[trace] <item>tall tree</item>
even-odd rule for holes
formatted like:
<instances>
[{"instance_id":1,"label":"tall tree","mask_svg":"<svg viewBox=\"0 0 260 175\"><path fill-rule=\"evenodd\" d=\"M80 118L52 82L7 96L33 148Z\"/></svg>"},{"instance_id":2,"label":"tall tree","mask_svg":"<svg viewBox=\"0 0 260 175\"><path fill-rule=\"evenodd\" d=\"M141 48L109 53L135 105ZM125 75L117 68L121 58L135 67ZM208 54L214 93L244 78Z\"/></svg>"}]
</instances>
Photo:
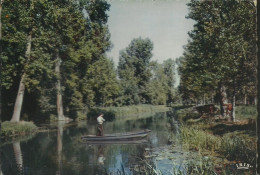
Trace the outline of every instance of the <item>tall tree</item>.
<instances>
[{"instance_id":1,"label":"tall tree","mask_svg":"<svg viewBox=\"0 0 260 175\"><path fill-rule=\"evenodd\" d=\"M166 103L169 104L173 102L174 102L175 92L174 83L175 85L175 61L171 59L168 59L163 62L164 75L165 74L167 78L167 90L166 95L167 93L167 98Z\"/></svg>"},{"instance_id":2,"label":"tall tree","mask_svg":"<svg viewBox=\"0 0 260 175\"><path fill-rule=\"evenodd\" d=\"M253 1L239 1L235 0L229 1L202 1L192 0L188 5L190 9L189 17L197 22L194 26L194 30L189 33L191 40L186 48L181 68L180 68L182 76L181 83L181 88L185 91L190 90L194 93L200 95L198 92L204 93L208 91L212 88L219 91L222 115L224 111L223 108L228 99L232 101L234 110L236 93L241 86L241 84L248 84L252 79L255 83L255 70L254 65L249 66L251 62L255 62L256 45L255 40L256 35L255 26L255 9ZM225 89L229 90L233 89L232 98L225 98ZM246 76L250 72L252 78L249 82ZM233 120L235 119L234 112L233 113ZM245 66L249 68L244 70ZM191 82L193 86L190 86Z\"/></svg>"},{"instance_id":3,"label":"tall tree","mask_svg":"<svg viewBox=\"0 0 260 175\"><path fill-rule=\"evenodd\" d=\"M120 55L118 69L119 77L122 79L127 78L124 76L124 72L127 71L133 72L133 76L136 78L138 89L138 94L141 99L140 99L143 103L147 102L147 98L145 95L145 86L149 81L151 74L149 67L150 61L152 54L153 44L150 39L146 38L147 39L143 39L139 37L140 38L134 39L132 40L128 47L124 50L120 52Z\"/></svg>"},{"instance_id":4,"label":"tall tree","mask_svg":"<svg viewBox=\"0 0 260 175\"><path fill-rule=\"evenodd\" d=\"M22 106L24 96L25 88L25 84L26 72L23 72L21 76L21 77L18 90L13 113L11 120L11 122L19 122L20 120L20 118ZM27 38L26 48L25 57L27 64L30 62L31 50L32 40L32 36L33 28L35 24L33 18L33 14L35 13L34 8L34 2L35 1L31 0L28 5L29 7L28 12L28 19L29 17L28 25L29 25L27 33L28 33Z\"/></svg>"}]
</instances>

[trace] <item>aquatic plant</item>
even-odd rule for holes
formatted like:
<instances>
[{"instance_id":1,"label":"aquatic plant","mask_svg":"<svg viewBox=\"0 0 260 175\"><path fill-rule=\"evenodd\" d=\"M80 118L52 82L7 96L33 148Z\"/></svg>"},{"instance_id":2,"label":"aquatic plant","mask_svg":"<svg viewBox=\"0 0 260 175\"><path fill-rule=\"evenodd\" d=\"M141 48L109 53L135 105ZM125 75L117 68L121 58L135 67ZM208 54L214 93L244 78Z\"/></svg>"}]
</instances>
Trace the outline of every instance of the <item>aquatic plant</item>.
<instances>
[{"instance_id":1,"label":"aquatic plant","mask_svg":"<svg viewBox=\"0 0 260 175\"><path fill-rule=\"evenodd\" d=\"M186 174L192 175L196 175L200 174L201 175L206 175L217 174L214 171L214 165L212 160L208 157L207 157L202 156L197 159L193 160L191 160L187 163L185 167L186 171Z\"/></svg>"}]
</instances>

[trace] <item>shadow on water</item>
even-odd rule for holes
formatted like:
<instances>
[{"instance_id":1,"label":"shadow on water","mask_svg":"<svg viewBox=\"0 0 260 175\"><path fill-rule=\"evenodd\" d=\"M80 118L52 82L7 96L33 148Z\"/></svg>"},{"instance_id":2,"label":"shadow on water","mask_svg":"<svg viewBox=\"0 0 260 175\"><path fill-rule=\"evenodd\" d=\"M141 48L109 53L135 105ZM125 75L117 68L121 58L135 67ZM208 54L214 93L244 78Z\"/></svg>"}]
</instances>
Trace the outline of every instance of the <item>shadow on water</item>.
<instances>
[{"instance_id":1,"label":"shadow on water","mask_svg":"<svg viewBox=\"0 0 260 175\"><path fill-rule=\"evenodd\" d=\"M4 175L15 175L19 174L34 175L49 175L53 174L66 175L79 174L83 175L100 174L109 174L118 173L124 169L125 173L130 174L132 165L136 164L137 159L144 157L145 151L148 148L156 147L160 145L164 145L168 143L167 119L164 113L145 117L140 116L130 120L124 119L111 122L106 122L104 128L106 133L113 133L135 131L143 129L151 129L152 131L149 137L143 142L133 144L127 143L122 144L90 145L81 142L80 138L82 135L95 134L96 130L96 124L94 123L84 121L82 122L70 124L70 128L66 123L56 123L56 130L52 132L45 132L36 134L33 138L19 142L10 142L2 146L1 169Z\"/></svg>"}]
</instances>

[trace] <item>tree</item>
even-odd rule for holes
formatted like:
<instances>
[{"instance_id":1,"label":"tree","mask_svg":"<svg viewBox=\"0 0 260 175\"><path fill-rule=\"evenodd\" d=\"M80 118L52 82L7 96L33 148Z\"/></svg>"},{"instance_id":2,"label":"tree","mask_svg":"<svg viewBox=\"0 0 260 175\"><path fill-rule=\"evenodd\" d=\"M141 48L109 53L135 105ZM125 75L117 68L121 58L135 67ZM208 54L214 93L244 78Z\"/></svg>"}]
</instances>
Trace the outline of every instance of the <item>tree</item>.
<instances>
[{"instance_id":1,"label":"tree","mask_svg":"<svg viewBox=\"0 0 260 175\"><path fill-rule=\"evenodd\" d=\"M255 83L255 67L249 63L251 62L255 62L256 45L255 40L256 35L255 28L255 6L249 1L239 1L235 0L229 1L202 1L192 0L188 5L190 8L190 12L188 18L195 20L194 30L189 33L191 40L186 48L180 71L182 75L181 82L181 88L183 92L190 94L192 93L196 96L201 95L200 93L208 92L212 89L218 90L219 98L222 114L224 113L223 107L229 98L225 97L225 89L233 89L232 98L233 110L235 106L235 98L237 89L241 87L241 84L247 84L253 80ZM250 72L252 78L249 82L245 77ZM234 110L233 111L233 120L235 119Z\"/></svg>"},{"instance_id":2,"label":"tree","mask_svg":"<svg viewBox=\"0 0 260 175\"><path fill-rule=\"evenodd\" d=\"M103 58L97 61L93 64L91 65L87 71L86 79L84 83L87 90L94 93L93 96L94 96L92 104L94 104L104 106L108 106L112 105L119 92L119 84L116 78L116 72L114 68L113 62L105 57L103 57Z\"/></svg>"},{"instance_id":3,"label":"tree","mask_svg":"<svg viewBox=\"0 0 260 175\"><path fill-rule=\"evenodd\" d=\"M150 60L152 56L152 53L153 45L150 39L143 39L139 37L140 38L134 39L132 40L128 47L124 50L120 52L120 56L119 60L118 71L120 79L124 81L134 78L137 84L138 91L138 97L135 97L135 101L139 103L139 101L143 102L143 103L147 102L147 98L145 95L145 87L147 83L148 83L151 76L151 73L149 69ZM132 74L133 78L128 76ZM125 92L128 89L124 89ZM126 94L127 92L123 93ZM124 87L127 88L129 87Z\"/></svg>"},{"instance_id":4,"label":"tree","mask_svg":"<svg viewBox=\"0 0 260 175\"><path fill-rule=\"evenodd\" d=\"M167 98L166 103L168 104L172 104L170 103L174 102L175 94L176 96L175 91L174 85L175 83L175 61L171 59L168 59L163 62L164 75L165 73L167 80L167 90L166 95L167 93Z\"/></svg>"}]
</instances>

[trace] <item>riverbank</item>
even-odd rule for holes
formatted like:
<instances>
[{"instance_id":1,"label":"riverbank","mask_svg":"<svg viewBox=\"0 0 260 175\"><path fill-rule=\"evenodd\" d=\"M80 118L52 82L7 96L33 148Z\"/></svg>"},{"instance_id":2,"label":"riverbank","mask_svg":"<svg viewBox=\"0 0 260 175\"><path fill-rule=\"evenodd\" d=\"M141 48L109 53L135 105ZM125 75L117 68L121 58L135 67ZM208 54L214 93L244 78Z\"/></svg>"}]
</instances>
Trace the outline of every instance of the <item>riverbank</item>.
<instances>
[{"instance_id":1,"label":"riverbank","mask_svg":"<svg viewBox=\"0 0 260 175\"><path fill-rule=\"evenodd\" d=\"M91 108L86 115L82 114L75 120L77 121L89 119L96 119L96 118L101 112L105 114L104 116L107 121L111 121L115 119L129 119L140 115L145 116L149 116L157 112L165 112L170 110L170 108L162 105L132 105L134 106L112 107L106 107L102 108L94 107L96 108ZM14 123L7 121L3 122L2 121L0 135L2 137L10 137L30 134L38 132L44 132L44 128L38 127L32 122L23 121L19 122L14 122ZM56 118L58 117L51 115L50 119L50 123L55 123L57 122ZM50 130L45 130L48 131Z\"/></svg>"},{"instance_id":2,"label":"riverbank","mask_svg":"<svg viewBox=\"0 0 260 175\"><path fill-rule=\"evenodd\" d=\"M190 108L180 109L175 111L176 117L180 123L180 135L179 140L183 146L186 150L199 152L201 155L206 156L219 157L226 160L227 164L234 164L238 162L243 162L255 166L256 164L256 150L257 146L256 131L256 123L255 123L257 114L256 110L256 106L238 106L236 109L236 122L229 122L225 120L220 120L217 115L212 117L205 115L203 117L199 116L198 112L191 107ZM214 162L214 166L218 168L223 166L223 162L219 162L218 164ZM223 172L225 170L219 170Z\"/></svg>"}]
</instances>

